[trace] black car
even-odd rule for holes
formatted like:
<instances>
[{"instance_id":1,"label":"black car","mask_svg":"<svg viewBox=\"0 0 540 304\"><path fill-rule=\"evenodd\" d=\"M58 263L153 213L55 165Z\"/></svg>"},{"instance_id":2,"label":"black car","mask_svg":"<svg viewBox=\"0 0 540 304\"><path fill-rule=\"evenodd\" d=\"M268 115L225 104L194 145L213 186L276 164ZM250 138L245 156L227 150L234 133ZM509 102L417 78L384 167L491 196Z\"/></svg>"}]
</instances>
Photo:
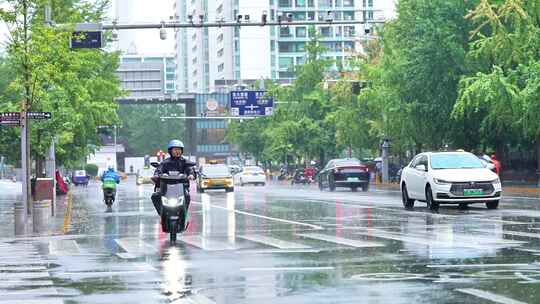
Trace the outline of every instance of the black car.
<instances>
[{"instance_id":1,"label":"black car","mask_svg":"<svg viewBox=\"0 0 540 304\"><path fill-rule=\"evenodd\" d=\"M322 192L327 187L330 191L334 191L338 187L345 187L350 188L354 193L360 186L363 191L368 191L370 176L368 167L359 160L354 158L347 158L345 159L336 159L330 160L324 168L319 172L318 179L319 188Z\"/></svg>"}]
</instances>

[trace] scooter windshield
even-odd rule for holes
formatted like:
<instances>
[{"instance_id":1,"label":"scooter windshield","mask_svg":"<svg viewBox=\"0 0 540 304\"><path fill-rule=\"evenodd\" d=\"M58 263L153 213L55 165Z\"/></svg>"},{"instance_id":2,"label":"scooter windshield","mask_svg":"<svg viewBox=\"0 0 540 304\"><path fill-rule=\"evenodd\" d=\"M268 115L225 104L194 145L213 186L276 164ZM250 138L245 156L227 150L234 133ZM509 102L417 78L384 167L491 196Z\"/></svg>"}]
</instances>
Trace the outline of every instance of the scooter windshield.
<instances>
[{"instance_id":1,"label":"scooter windshield","mask_svg":"<svg viewBox=\"0 0 540 304\"><path fill-rule=\"evenodd\" d=\"M166 194L165 194L167 198L178 198L184 196L184 187L183 183L178 183L174 184L167 184L166 190Z\"/></svg>"}]
</instances>

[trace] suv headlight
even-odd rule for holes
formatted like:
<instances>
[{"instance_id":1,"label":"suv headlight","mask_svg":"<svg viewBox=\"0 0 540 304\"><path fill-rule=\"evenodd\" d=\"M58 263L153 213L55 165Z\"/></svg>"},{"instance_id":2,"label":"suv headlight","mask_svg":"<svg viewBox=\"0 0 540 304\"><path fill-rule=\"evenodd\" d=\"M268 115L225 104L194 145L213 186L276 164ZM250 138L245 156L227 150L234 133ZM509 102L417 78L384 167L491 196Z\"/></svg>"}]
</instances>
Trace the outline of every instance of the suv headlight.
<instances>
[{"instance_id":1,"label":"suv headlight","mask_svg":"<svg viewBox=\"0 0 540 304\"><path fill-rule=\"evenodd\" d=\"M442 185L451 185L452 183L452 182L441 179L434 178L434 182L437 184Z\"/></svg>"}]
</instances>

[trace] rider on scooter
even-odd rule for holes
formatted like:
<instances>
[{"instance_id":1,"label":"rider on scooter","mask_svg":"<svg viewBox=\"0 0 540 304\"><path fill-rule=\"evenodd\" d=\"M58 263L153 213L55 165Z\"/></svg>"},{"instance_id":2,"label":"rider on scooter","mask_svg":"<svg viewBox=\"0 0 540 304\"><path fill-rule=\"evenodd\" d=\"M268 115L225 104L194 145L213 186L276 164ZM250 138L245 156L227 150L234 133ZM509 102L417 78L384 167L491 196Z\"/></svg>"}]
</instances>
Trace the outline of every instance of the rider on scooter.
<instances>
[{"instance_id":1,"label":"rider on scooter","mask_svg":"<svg viewBox=\"0 0 540 304\"><path fill-rule=\"evenodd\" d=\"M113 166L109 166L107 171L103 172L102 176L101 177L103 193L104 193L104 200L106 200L106 192L109 188L112 191L113 195L113 201L116 195L116 185L120 183L120 179L119 175L115 171Z\"/></svg>"},{"instance_id":2,"label":"rider on scooter","mask_svg":"<svg viewBox=\"0 0 540 304\"><path fill-rule=\"evenodd\" d=\"M186 160L183 156L184 144L179 140L171 140L168 145L168 152L170 157L164 160L155 171L152 179L156 186L157 189L160 185L159 180L159 175L167 173L167 174L171 171L175 171L187 175L189 180L195 180L195 175L191 166L186 166ZM151 198L158 215L161 215L162 203L160 190L156 189ZM190 202L189 185L185 186L185 194L186 210L188 210Z\"/></svg>"}]
</instances>

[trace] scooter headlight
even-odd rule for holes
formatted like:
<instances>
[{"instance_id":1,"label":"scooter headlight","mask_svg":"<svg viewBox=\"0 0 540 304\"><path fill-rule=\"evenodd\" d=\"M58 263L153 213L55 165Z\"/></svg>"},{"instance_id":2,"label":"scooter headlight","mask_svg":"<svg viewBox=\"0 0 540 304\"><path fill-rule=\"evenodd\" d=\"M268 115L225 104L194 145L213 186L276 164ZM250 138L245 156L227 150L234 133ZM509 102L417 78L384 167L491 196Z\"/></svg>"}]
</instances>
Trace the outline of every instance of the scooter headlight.
<instances>
[{"instance_id":1,"label":"scooter headlight","mask_svg":"<svg viewBox=\"0 0 540 304\"><path fill-rule=\"evenodd\" d=\"M178 198L172 198L162 197L162 201L164 206L170 207L173 208L183 204L184 198L176 199Z\"/></svg>"}]
</instances>

